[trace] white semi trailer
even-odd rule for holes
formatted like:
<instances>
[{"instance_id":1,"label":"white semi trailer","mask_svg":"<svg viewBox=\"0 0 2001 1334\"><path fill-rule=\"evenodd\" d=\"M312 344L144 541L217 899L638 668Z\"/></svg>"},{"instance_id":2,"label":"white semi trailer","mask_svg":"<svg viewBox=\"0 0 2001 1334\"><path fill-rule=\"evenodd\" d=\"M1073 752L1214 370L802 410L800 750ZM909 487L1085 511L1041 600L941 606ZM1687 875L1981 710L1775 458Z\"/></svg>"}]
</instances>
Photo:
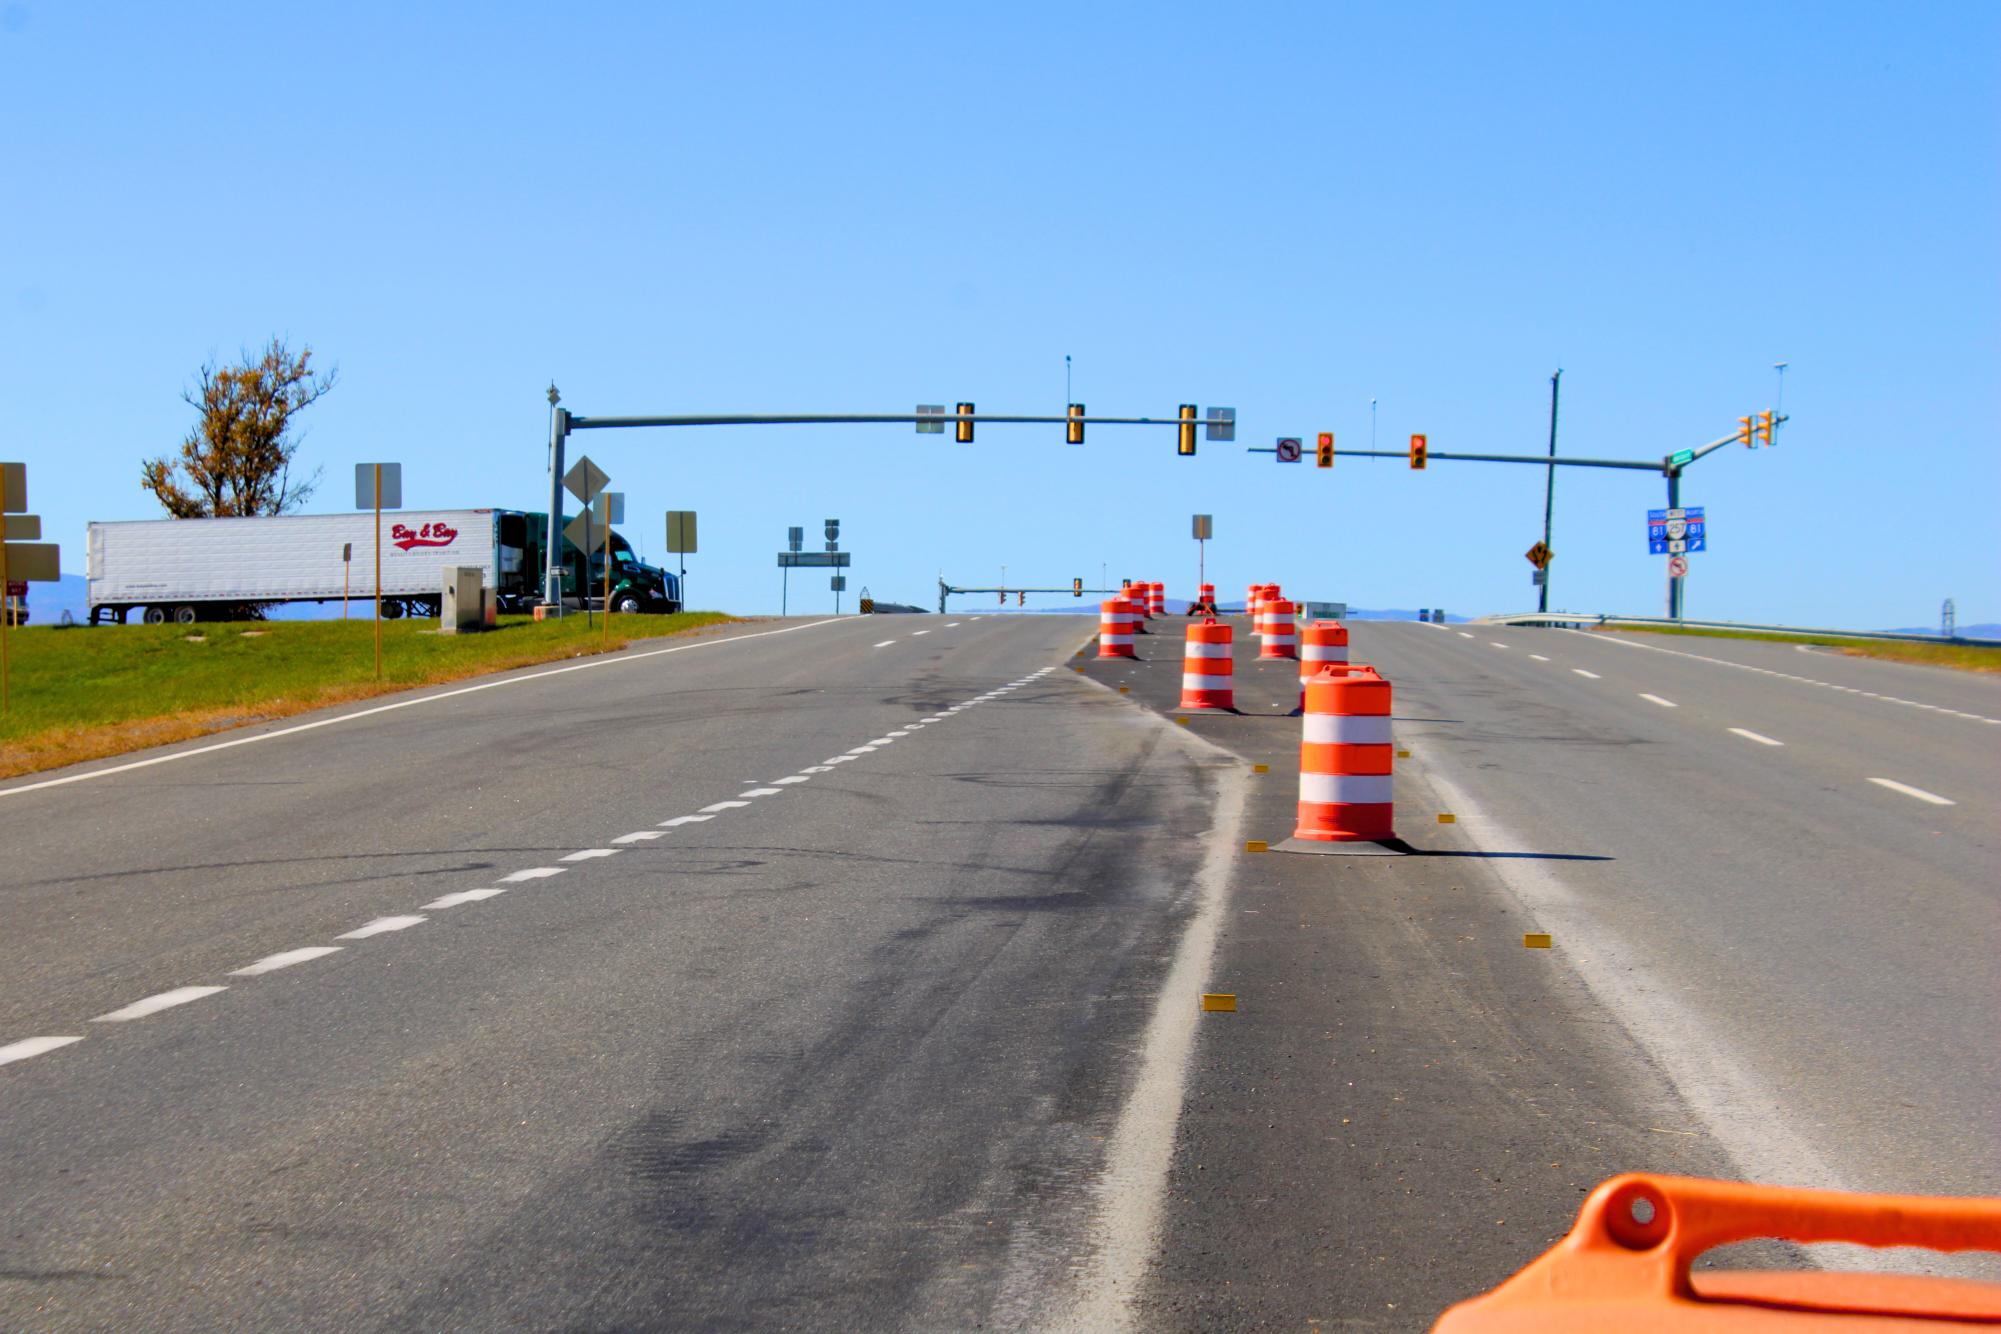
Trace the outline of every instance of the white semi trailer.
<instances>
[{"instance_id":1,"label":"white semi trailer","mask_svg":"<svg viewBox=\"0 0 2001 1334\"><path fill-rule=\"evenodd\" d=\"M234 619L250 607L271 603L371 600L376 596L374 515L359 512L315 515L90 523L87 538L87 583L91 622L120 622L137 609L147 623ZM539 600L546 520L542 514L490 509L398 510L381 516L383 615L437 615L445 566L477 566L501 610L519 610ZM678 611L680 587L674 575L636 561L622 535L611 537L613 608L623 611ZM581 580L593 594L600 587L601 555L586 567L578 550L565 539L564 587L567 601Z\"/></svg>"}]
</instances>

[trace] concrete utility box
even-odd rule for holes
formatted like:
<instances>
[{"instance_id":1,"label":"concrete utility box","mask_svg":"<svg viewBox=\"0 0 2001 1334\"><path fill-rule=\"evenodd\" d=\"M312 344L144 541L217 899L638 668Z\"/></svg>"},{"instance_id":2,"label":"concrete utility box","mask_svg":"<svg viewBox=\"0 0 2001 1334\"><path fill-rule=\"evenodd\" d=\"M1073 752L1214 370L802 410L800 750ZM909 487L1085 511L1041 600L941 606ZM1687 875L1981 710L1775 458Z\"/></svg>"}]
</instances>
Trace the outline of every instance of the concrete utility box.
<instances>
[{"instance_id":1,"label":"concrete utility box","mask_svg":"<svg viewBox=\"0 0 2001 1334\"><path fill-rule=\"evenodd\" d=\"M442 585L440 633L479 632L485 625L483 575L482 568L474 566L447 566L442 568Z\"/></svg>"}]
</instances>

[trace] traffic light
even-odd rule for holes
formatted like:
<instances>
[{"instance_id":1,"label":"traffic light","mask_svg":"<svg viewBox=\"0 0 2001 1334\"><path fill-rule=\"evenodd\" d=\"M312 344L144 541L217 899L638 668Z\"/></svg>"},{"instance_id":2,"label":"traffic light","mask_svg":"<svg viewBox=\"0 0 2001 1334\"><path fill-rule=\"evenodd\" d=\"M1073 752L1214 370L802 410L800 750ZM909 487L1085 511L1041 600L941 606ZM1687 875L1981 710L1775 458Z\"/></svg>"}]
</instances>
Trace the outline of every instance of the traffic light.
<instances>
[{"instance_id":1,"label":"traffic light","mask_svg":"<svg viewBox=\"0 0 2001 1334\"><path fill-rule=\"evenodd\" d=\"M1083 591L1083 580L1079 577L1073 579L1073 597L1081 598Z\"/></svg>"},{"instance_id":2,"label":"traffic light","mask_svg":"<svg viewBox=\"0 0 2001 1334\"><path fill-rule=\"evenodd\" d=\"M960 402L955 406L959 419L956 424L955 440L959 443L972 443L974 439L974 424L969 418L975 413L975 404L968 402Z\"/></svg>"},{"instance_id":3,"label":"traffic light","mask_svg":"<svg viewBox=\"0 0 2001 1334\"><path fill-rule=\"evenodd\" d=\"M1755 448L1755 442L1753 430L1753 419L1749 416L1742 416L1738 418L1740 425L1737 441L1748 448Z\"/></svg>"},{"instance_id":4,"label":"traffic light","mask_svg":"<svg viewBox=\"0 0 2001 1334\"><path fill-rule=\"evenodd\" d=\"M1774 412L1769 410L1759 414L1757 430L1760 443L1766 446L1771 446L1774 442Z\"/></svg>"},{"instance_id":5,"label":"traffic light","mask_svg":"<svg viewBox=\"0 0 2001 1334\"><path fill-rule=\"evenodd\" d=\"M1022 606L1025 607L1025 590L1018 592L1018 606Z\"/></svg>"},{"instance_id":6,"label":"traffic light","mask_svg":"<svg viewBox=\"0 0 2001 1334\"><path fill-rule=\"evenodd\" d=\"M1194 456L1196 452L1196 427L1197 405L1183 404L1179 406L1179 419L1177 452L1181 456Z\"/></svg>"},{"instance_id":7,"label":"traffic light","mask_svg":"<svg viewBox=\"0 0 2001 1334\"><path fill-rule=\"evenodd\" d=\"M1423 434L1413 434L1410 438L1410 467L1414 470L1423 470L1427 467L1428 451L1427 435Z\"/></svg>"},{"instance_id":8,"label":"traffic light","mask_svg":"<svg viewBox=\"0 0 2001 1334\"><path fill-rule=\"evenodd\" d=\"M1085 427L1082 419L1085 415L1085 405L1078 403L1068 404L1067 411L1068 421L1066 425L1066 443L1070 445L1081 445L1085 443Z\"/></svg>"},{"instance_id":9,"label":"traffic light","mask_svg":"<svg viewBox=\"0 0 2001 1334\"><path fill-rule=\"evenodd\" d=\"M1330 468L1334 467L1335 451L1335 438L1333 432L1319 432L1317 438L1317 448L1316 461L1319 468Z\"/></svg>"},{"instance_id":10,"label":"traffic light","mask_svg":"<svg viewBox=\"0 0 2001 1334\"><path fill-rule=\"evenodd\" d=\"M1001 606L1005 607L1005 590L1003 589L998 590L998 601Z\"/></svg>"}]
</instances>

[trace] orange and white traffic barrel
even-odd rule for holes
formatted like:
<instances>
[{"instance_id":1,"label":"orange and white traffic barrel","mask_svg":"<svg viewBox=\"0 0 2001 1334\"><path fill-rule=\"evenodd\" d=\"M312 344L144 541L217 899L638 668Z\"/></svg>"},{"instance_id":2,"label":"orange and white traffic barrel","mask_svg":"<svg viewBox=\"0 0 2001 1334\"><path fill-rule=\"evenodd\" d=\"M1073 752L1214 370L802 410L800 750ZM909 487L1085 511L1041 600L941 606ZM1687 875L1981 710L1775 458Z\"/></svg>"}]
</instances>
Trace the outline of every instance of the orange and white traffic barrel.
<instances>
[{"instance_id":1,"label":"orange and white traffic barrel","mask_svg":"<svg viewBox=\"0 0 2001 1334\"><path fill-rule=\"evenodd\" d=\"M1178 707L1187 710L1217 710L1234 712L1233 667L1233 628L1225 623L1208 620L1189 624L1186 628L1181 700Z\"/></svg>"},{"instance_id":2,"label":"orange and white traffic barrel","mask_svg":"<svg viewBox=\"0 0 2001 1334\"><path fill-rule=\"evenodd\" d=\"M1145 624L1147 617L1147 601L1145 585L1127 581L1123 584L1119 597L1130 603L1134 619L1133 634L1149 634Z\"/></svg>"},{"instance_id":3,"label":"orange and white traffic barrel","mask_svg":"<svg viewBox=\"0 0 2001 1334\"><path fill-rule=\"evenodd\" d=\"M1259 659L1294 659L1298 656L1294 605L1283 598L1270 598L1261 603L1257 623L1257 631L1261 640Z\"/></svg>"},{"instance_id":4,"label":"orange and white traffic barrel","mask_svg":"<svg viewBox=\"0 0 2001 1334\"><path fill-rule=\"evenodd\" d=\"M1263 585L1253 584L1248 586L1245 607L1245 614L1253 618L1254 626Z\"/></svg>"},{"instance_id":5,"label":"orange and white traffic barrel","mask_svg":"<svg viewBox=\"0 0 2001 1334\"><path fill-rule=\"evenodd\" d=\"M1216 592L1214 584L1199 584L1197 604L1194 609L1208 615L1216 615Z\"/></svg>"},{"instance_id":6,"label":"orange and white traffic barrel","mask_svg":"<svg viewBox=\"0 0 2001 1334\"><path fill-rule=\"evenodd\" d=\"M1316 621L1299 628L1299 649L1301 696L1300 707L1303 713L1305 688L1309 679L1329 665L1345 668L1349 655L1347 628L1337 621Z\"/></svg>"},{"instance_id":7,"label":"orange and white traffic barrel","mask_svg":"<svg viewBox=\"0 0 2001 1334\"><path fill-rule=\"evenodd\" d=\"M1156 617L1165 616L1165 587L1163 583L1155 582L1147 585L1148 603L1148 615Z\"/></svg>"},{"instance_id":8,"label":"orange and white traffic barrel","mask_svg":"<svg viewBox=\"0 0 2001 1334\"><path fill-rule=\"evenodd\" d=\"M1293 838L1308 842L1386 841L1394 839L1392 786L1391 687L1372 667L1360 666L1338 675L1335 669L1322 670L1306 683L1297 825Z\"/></svg>"},{"instance_id":9,"label":"orange and white traffic barrel","mask_svg":"<svg viewBox=\"0 0 2001 1334\"><path fill-rule=\"evenodd\" d=\"M1137 658L1134 642L1137 614L1132 603L1123 597L1102 601L1098 658Z\"/></svg>"}]
</instances>

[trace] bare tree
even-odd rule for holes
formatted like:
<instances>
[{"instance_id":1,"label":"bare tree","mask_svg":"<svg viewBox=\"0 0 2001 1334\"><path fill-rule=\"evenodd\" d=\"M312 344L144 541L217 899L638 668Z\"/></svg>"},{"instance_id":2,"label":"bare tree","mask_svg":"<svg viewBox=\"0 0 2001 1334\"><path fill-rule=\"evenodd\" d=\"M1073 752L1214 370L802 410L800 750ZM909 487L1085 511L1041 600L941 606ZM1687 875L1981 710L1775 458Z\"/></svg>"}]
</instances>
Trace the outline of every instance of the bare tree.
<instances>
[{"instance_id":1,"label":"bare tree","mask_svg":"<svg viewBox=\"0 0 2001 1334\"><path fill-rule=\"evenodd\" d=\"M292 419L334 387L336 372L313 373L309 346L294 357L285 341L275 336L259 354L244 353L240 365L219 367L213 360L204 364L183 399L198 412L198 421L181 444L178 458L160 457L143 463L142 483L174 518L276 515L296 510L311 494L319 481L319 470L295 482L289 475L298 446Z\"/></svg>"}]
</instances>

